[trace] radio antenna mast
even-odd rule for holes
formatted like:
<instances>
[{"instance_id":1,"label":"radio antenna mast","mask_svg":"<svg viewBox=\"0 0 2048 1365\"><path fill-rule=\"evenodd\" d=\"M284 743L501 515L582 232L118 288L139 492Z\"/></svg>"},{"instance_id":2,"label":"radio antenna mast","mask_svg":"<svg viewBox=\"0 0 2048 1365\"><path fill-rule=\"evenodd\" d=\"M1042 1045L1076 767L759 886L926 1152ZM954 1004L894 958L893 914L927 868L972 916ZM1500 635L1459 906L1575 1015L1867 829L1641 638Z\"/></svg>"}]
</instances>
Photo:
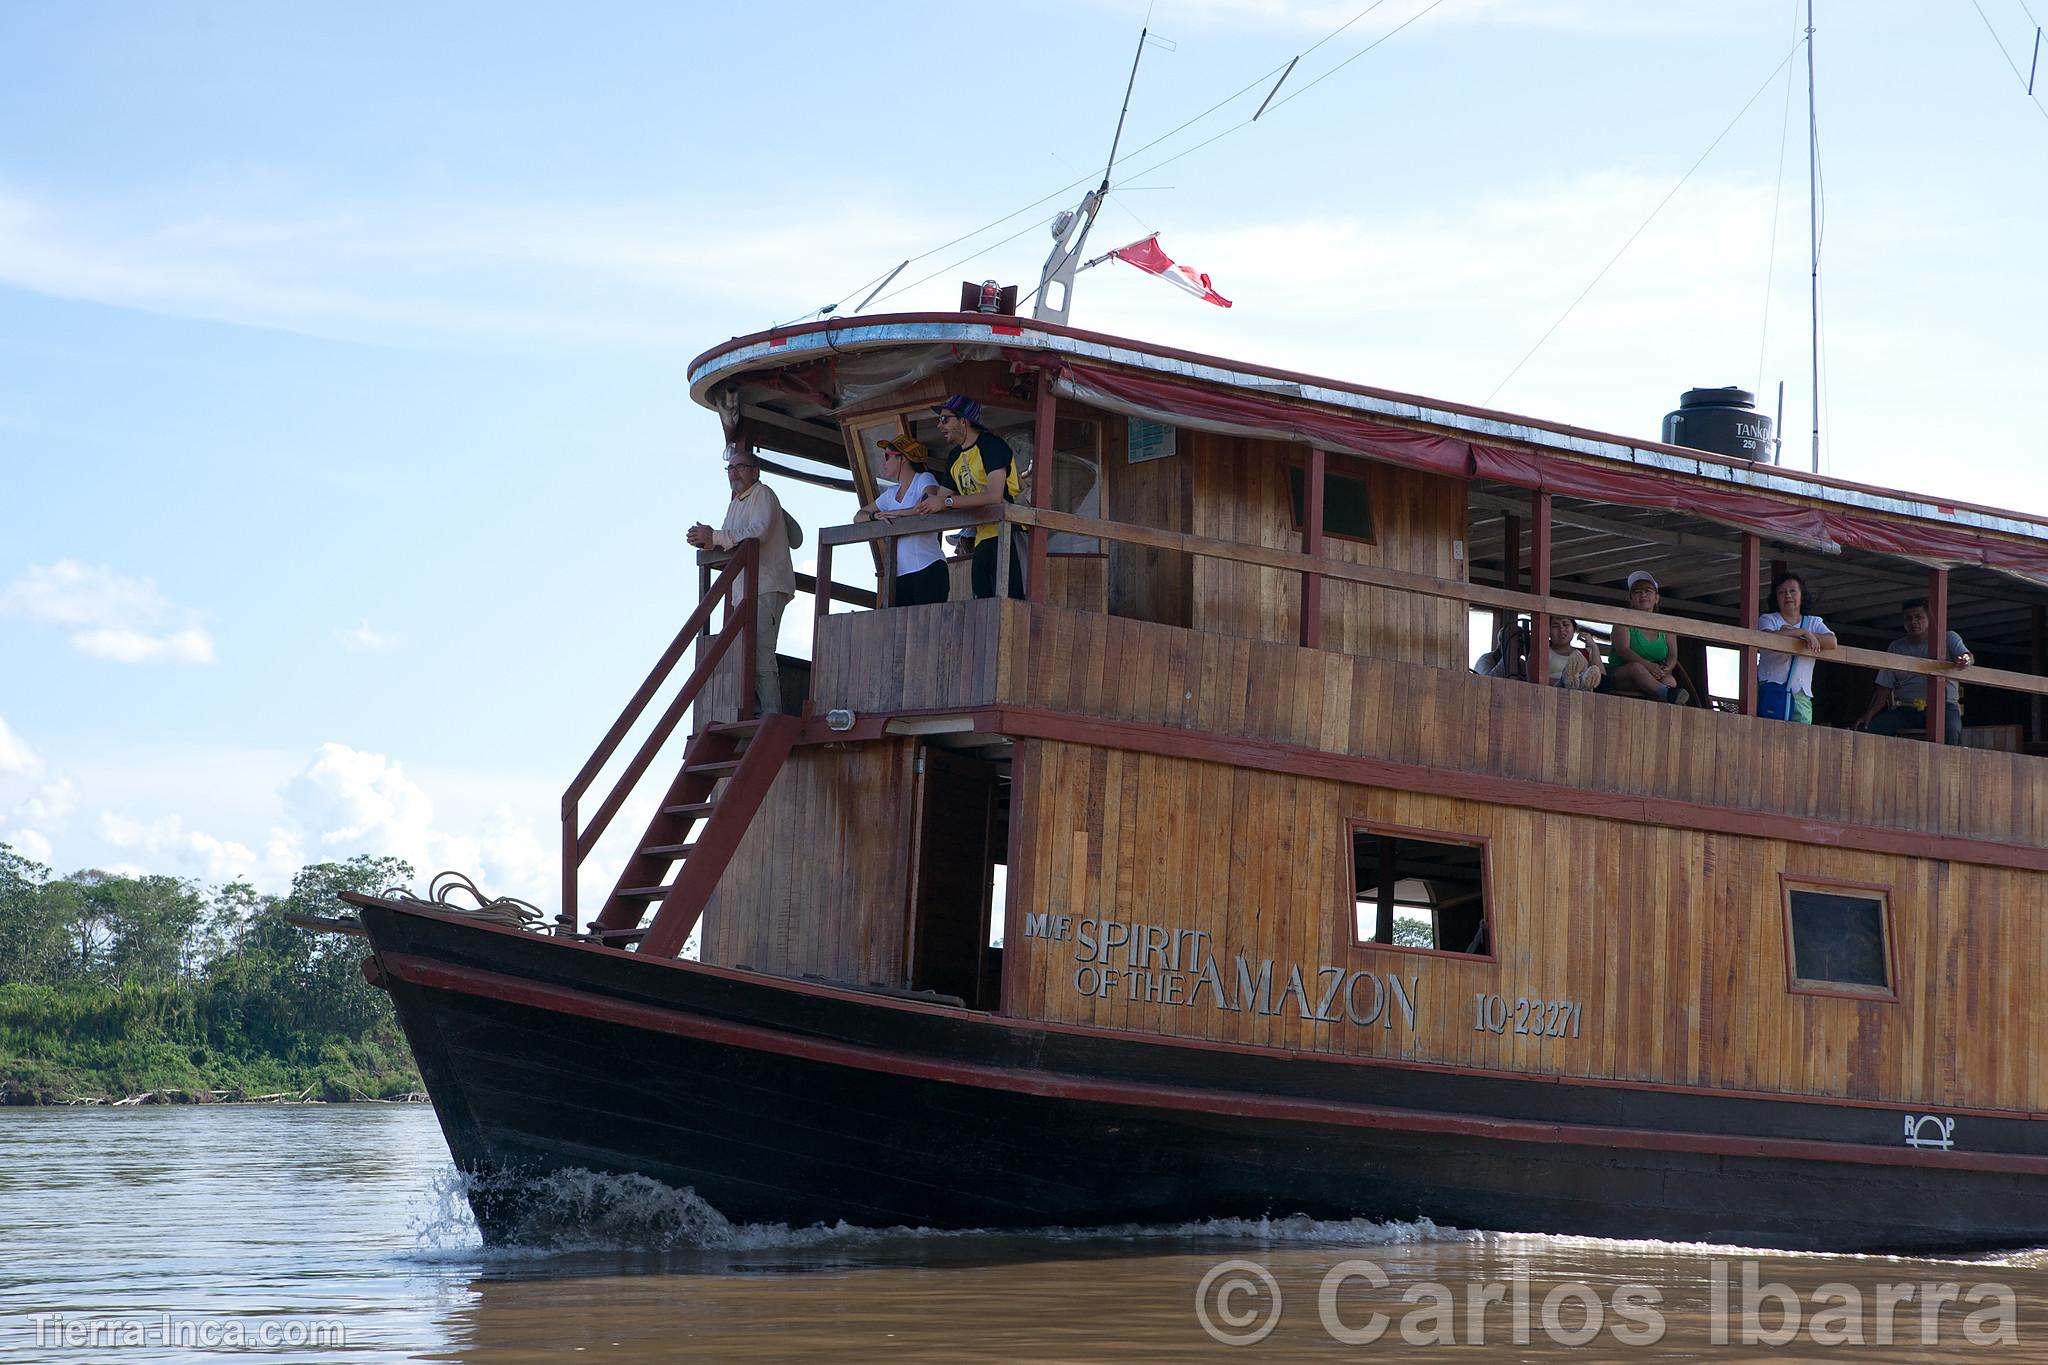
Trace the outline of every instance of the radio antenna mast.
<instances>
[{"instance_id":1,"label":"radio antenna mast","mask_svg":"<svg viewBox=\"0 0 2048 1365\"><path fill-rule=\"evenodd\" d=\"M1815 86L1813 0L1808 0L1806 33L1809 71L1809 200L1810 210L1811 318L1812 442L1811 456L1812 472L1818 474L1820 461L1820 318L1819 314L1820 232L1818 213L1818 143Z\"/></svg>"},{"instance_id":2,"label":"radio antenna mast","mask_svg":"<svg viewBox=\"0 0 2048 1365\"><path fill-rule=\"evenodd\" d=\"M1103 178L1098 188L1088 193L1075 208L1061 211L1051 222L1054 245L1042 269L1033 312L1034 319L1064 324L1068 321L1073 281L1080 264L1085 241L1108 190L1137 72L1147 40L1148 30L1142 27Z\"/></svg>"}]
</instances>

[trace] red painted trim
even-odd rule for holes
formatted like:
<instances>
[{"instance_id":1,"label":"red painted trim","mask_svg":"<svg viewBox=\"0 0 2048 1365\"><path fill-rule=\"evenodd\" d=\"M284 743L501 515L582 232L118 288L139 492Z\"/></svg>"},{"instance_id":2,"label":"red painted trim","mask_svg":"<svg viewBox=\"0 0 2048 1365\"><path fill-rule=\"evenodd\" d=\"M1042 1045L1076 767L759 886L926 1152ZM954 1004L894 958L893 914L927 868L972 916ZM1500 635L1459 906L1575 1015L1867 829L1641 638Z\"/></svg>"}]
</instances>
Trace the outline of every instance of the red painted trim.
<instances>
[{"instance_id":1,"label":"red painted trim","mask_svg":"<svg viewBox=\"0 0 2048 1365\"><path fill-rule=\"evenodd\" d=\"M1345 817L1347 859L1344 874L1349 945L1353 949L1407 953L1462 962L1498 963L1496 937L1497 927L1491 910L1495 904L1489 836L1421 829L1353 817ZM1356 836L1359 831L1420 841L1478 848L1481 857L1482 917L1487 934L1488 953L1472 954L1440 949L1383 943L1359 939L1356 907L1358 902Z\"/></svg>"},{"instance_id":2,"label":"red painted trim","mask_svg":"<svg viewBox=\"0 0 2048 1365\"><path fill-rule=\"evenodd\" d=\"M1780 870L1779 875L1786 988L1791 994L1852 1000L1867 1003L1899 1003L1899 976L1896 936L1892 922L1891 885L1851 881ZM1888 989L1862 988L1797 976L1790 895L1801 888L1825 893L1843 891L1863 893L1879 902L1881 931L1886 959Z\"/></svg>"},{"instance_id":3,"label":"red painted trim","mask_svg":"<svg viewBox=\"0 0 2048 1365\"><path fill-rule=\"evenodd\" d=\"M756 1025L707 1018L405 954L385 954L384 964L396 979L421 988L482 998L644 1030L852 1069L1067 1101L1395 1131L1434 1133L1528 1143L1585 1145L1746 1158L2048 1175L2048 1157L1878 1147L1874 1145L1491 1118L1151 1083L1119 1082L939 1060L893 1050L786 1033Z\"/></svg>"},{"instance_id":4,"label":"red painted trim","mask_svg":"<svg viewBox=\"0 0 2048 1365\"><path fill-rule=\"evenodd\" d=\"M2048 1113L1984 1108L1923 1098L1870 1100L1795 1092L1777 1092L1560 1073L1525 1072L1364 1054L1313 1052L1192 1037L1180 1037L1045 1020L967 1013L979 1022L1005 1028L1214 1052L1387 1068L1417 1072L1667 1094L1817 1105L1887 1112L1916 1108L1937 1108L1946 1116L2048 1123ZM958 1022L964 1015L960 1008L874 994L870 992L676 958L643 958L651 969L686 972L793 994L909 1013L940 1016ZM342 899L354 904L367 904L480 932L533 941L535 934L456 913L345 892ZM624 954L639 959L639 953L570 939L544 938L548 951L591 953L613 958Z\"/></svg>"},{"instance_id":5,"label":"red painted trim","mask_svg":"<svg viewBox=\"0 0 2048 1365\"><path fill-rule=\"evenodd\" d=\"M1548 421L1540 418L1397 391L1215 355L1155 344L1127 337L1020 318L1014 320L1020 330L1125 349L1160 358L1180 360L1304 386L1322 387L1393 402L1528 427L1548 434L1583 438L1601 443L1669 453L1690 460L1737 469L1753 468L1753 462L1650 440ZM762 343L781 345L798 335L847 328L852 320L829 318L822 321L738 337L707 349L689 362L684 373L694 376L702 367L726 353ZM1782 467L1775 470L1779 475L1812 485L1898 498L1933 499L1892 488ZM984 320L981 315L953 313L914 313L891 315L862 315L860 325L934 323L973 324ZM2048 519L1985 504L1952 501L1934 504L1944 510L1968 510L2017 521L2031 521L2048 531ZM1541 442L1518 442L1506 437L1484 437L1489 443L1553 450L1556 446ZM1405 420L1392 414L1373 414L1373 419L1399 425ZM1986 535L2012 539L2009 533L1986 531Z\"/></svg>"},{"instance_id":6,"label":"red painted trim","mask_svg":"<svg viewBox=\"0 0 2048 1365\"><path fill-rule=\"evenodd\" d=\"M1215 736L1150 723L1092 718L1035 708L1001 707L996 727L1015 736L1049 739L1215 762L1265 771L1639 824L1757 837L1790 842L2048 873L2048 848L1806 818L1682 800L1605 792L1565 784L1409 764L1252 739Z\"/></svg>"}]
</instances>

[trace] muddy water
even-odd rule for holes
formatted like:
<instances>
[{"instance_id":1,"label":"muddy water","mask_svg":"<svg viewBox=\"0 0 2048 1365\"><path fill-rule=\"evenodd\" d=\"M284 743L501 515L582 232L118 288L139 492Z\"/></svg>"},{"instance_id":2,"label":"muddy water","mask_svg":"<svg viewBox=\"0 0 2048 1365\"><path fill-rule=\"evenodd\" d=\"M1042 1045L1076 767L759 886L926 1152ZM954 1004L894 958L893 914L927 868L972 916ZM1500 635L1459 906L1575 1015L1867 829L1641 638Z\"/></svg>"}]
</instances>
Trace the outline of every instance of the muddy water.
<instances>
[{"instance_id":1,"label":"muddy water","mask_svg":"<svg viewBox=\"0 0 2048 1365\"><path fill-rule=\"evenodd\" d=\"M639 1182L563 1180L564 1229L546 1246L484 1251L470 1223L430 1111L422 1107L0 1111L0 1362L217 1360L249 1350L270 1361L845 1360L1475 1359L1604 1361L1741 1359L2041 1361L2048 1358L2048 1251L1948 1260L1790 1255L1732 1249L1302 1220L1020 1234L733 1226L689 1194Z\"/></svg>"}]
</instances>

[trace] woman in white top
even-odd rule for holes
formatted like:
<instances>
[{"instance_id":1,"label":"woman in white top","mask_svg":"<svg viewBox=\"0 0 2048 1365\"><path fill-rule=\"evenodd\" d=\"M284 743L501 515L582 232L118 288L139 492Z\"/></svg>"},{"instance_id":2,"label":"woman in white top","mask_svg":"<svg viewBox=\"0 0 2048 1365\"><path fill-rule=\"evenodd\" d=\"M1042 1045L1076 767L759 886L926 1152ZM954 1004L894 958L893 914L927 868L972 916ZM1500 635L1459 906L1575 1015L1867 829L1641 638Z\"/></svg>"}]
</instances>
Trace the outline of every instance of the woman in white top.
<instances>
[{"instance_id":1,"label":"woman in white top","mask_svg":"<svg viewBox=\"0 0 2048 1365\"><path fill-rule=\"evenodd\" d=\"M942 602L949 598L949 573L939 532L909 533L895 538L895 586L890 605L903 606ZM893 437L880 442L885 455L884 475L890 484L856 514L856 521L890 520L909 514L926 491L939 487L934 476L918 467L928 453L922 443L910 437Z\"/></svg>"},{"instance_id":2,"label":"woman in white top","mask_svg":"<svg viewBox=\"0 0 2048 1365\"><path fill-rule=\"evenodd\" d=\"M1799 655L1761 651L1758 660L1759 700L1758 715L1812 725L1814 655L1836 647L1836 638L1819 616L1804 614L1804 582L1798 574L1789 572L1780 575L1773 584L1773 598L1779 609L1761 614L1756 625L1758 630L1781 634L1800 643L1806 651Z\"/></svg>"}]
</instances>

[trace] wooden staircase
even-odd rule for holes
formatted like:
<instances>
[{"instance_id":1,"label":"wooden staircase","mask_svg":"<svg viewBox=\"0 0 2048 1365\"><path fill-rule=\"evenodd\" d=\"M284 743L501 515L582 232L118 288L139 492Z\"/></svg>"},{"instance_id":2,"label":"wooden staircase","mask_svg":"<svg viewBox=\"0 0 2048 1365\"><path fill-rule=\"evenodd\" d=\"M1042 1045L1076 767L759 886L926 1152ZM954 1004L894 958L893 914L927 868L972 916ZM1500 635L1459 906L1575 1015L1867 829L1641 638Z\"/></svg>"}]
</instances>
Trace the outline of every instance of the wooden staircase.
<instances>
[{"instance_id":1,"label":"wooden staircase","mask_svg":"<svg viewBox=\"0 0 2048 1365\"><path fill-rule=\"evenodd\" d=\"M642 954L675 956L682 948L802 729L800 717L778 715L707 726L689 745L681 767L592 926L602 942L620 944L637 940ZM650 904L658 906L652 920L642 928L640 922Z\"/></svg>"}]
</instances>

